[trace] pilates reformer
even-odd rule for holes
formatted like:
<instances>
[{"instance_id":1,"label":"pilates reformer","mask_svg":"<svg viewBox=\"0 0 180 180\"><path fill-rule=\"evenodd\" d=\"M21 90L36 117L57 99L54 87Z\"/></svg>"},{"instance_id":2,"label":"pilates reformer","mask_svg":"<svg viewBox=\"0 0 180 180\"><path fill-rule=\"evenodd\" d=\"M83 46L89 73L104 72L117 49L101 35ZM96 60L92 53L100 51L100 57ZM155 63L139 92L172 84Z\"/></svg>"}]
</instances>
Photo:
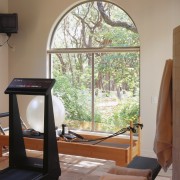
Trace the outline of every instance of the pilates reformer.
<instances>
[{"instance_id":1,"label":"pilates reformer","mask_svg":"<svg viewBox=\"0 0 180 180\"><path fill-rule=\"evenodd\" d=\"M96 158L103 159L112 160L116 162L116 165L121 166L126 166L136 155L140 155L140 133L137 134L139 134L134 140L132 129L129 134L130 135L126 137L122 136L110 138L105 141L99 143L95 142L91 141L90 143L88 142L74 142L71 140L68 142L62 139L57 137L58 152L62 154L67 154L80 156ZM43 143L41 136L37 136L31 135L29 136L24 136L25 144L26 149L43 151ZM8 141L8 135L0 135L0 156L2 156L2 147L5 146L9 146ZM99 136L84 134L79 134L82 136L86 139L102 139L104 136L99 135ZM116 135L120 132L121 133L122 131L117 132L113 134L117 134ZM67 137L65 134L65 139L67 139ZM95 146L94 142L97 144Z\"/></svg>"},{"instance_id":2,"label":"pilates reformer","mask_svg":"<svg viewBox=\"0 0 180 180\"><path fill-rule=\"evenodd\" d=\"M155 158L147 157L143 157L138 155L134 157L126 167L130 168L141 169L151 169L152 171L152 180L155 179L161 169L161 167L157 161L157 159ZM1 115L0 113L0 117L4 117L4 115L7 115L8 117L8 113L2 113Z\"/></svg>"}]
</instances>

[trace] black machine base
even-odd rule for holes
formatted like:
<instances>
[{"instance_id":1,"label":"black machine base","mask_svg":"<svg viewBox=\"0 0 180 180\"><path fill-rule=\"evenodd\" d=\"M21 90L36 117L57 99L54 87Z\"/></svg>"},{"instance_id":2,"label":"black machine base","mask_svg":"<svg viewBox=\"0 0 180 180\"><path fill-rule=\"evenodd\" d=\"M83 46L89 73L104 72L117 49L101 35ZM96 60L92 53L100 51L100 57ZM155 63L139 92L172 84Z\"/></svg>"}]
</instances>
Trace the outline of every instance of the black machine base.
<instances>
[{"instance_id":1,"label":"black machine base","mask_svg":"<svg viewBox=\"0 0 180 180\"><path fill-rule=\"evenodd\" d=\"M56 180L58 179L58 177L54 177L54 179L52 177L52 175L50 178L48 174L44 174L41 172L35 171L24 169L8 168L1 171L0 178L2 180L29 180Z\"/></svg>"},{"instance_id":2,"label":"black machine base","mask_svg":"<svg viewBox=\"0 0 180 180\"><path fill-rule=\"evenodd\" d=\"M26 179L27 180L35 180L42 179L43 176L41 172L32 171L28 170L19 169L11 168L6 168L8 169L3 169L5 170L1 171L0 175L0 179L3 180L16 180L14 179L22 180Z\"/></svg>"}]
</instances>

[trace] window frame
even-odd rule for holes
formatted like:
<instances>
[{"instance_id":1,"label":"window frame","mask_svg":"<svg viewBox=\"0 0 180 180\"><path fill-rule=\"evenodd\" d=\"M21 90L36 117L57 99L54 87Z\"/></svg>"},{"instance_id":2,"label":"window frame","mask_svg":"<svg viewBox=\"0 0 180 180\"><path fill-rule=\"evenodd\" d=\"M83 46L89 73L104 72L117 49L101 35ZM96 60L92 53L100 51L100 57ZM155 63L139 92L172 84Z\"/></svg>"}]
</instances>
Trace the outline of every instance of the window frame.
<instances>
[{"instance_id":1,"label":"window frame","mask_svg":"<svg viewBox=\"0 0 180 180\"><path fill-rule=\"evenodd\" d=\"M72 7L66 12L63 15L58 21L55 26L51 35L51 37L49 45L49 49L47 50L49 65L49 77L52 78L52 60L51 55L56 54L60 54L67 53L65 54L72 53L91 53L92 55L92 59L94 62L94 53L110 53L133 52L138 52L139 54L139 66L140 64L140 46L136 46L118 47L105 47L101 48L97 47L93 48L51 48L54 35L59 24L68 13L73 9L85 3L91 2L90 0L88 1L79 3ZM94 115L94 78L92 77L92 127L91 126L92 132L95 128ZM132 21L136 27L135 23L134 22L131 17L125 10L114 3L109 1L103 0L103 2L111 3L112 4L118 7L126 13ZM140 107L140 90L139 92L139 105ZM140 71L140 66L139 68L139 73ZM92 68L92 71L94 70L93 69L95 68ZM140 108L139 107L139 112L140 112ZM93 77L93 71L92 75ZM96 1L98 0L93 0ZM140 78L140 75L139 76ZM139 86L140 88L140 85Z\"/></svg>"}]
</instances>

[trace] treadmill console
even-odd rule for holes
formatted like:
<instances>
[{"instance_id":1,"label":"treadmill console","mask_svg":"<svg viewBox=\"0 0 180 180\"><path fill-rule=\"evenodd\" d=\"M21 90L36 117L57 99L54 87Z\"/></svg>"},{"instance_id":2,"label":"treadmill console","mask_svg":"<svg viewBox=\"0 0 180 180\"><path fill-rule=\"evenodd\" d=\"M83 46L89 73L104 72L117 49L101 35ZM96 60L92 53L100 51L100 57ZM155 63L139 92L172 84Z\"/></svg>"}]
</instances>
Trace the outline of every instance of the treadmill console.
<instances>
[{"instance_id":1,"label":"treadmill console","mask_svg":"<svg viewBox=\"0 0 180 180\"><path fill-rule=\"evenodd\" d=\"M47 79L29 78L15 78L9 85L5 91L6 94L37 94L42 95L46 94L50 91L53 86L55 82L55 79Z\"/></svg>"}]
</instances>

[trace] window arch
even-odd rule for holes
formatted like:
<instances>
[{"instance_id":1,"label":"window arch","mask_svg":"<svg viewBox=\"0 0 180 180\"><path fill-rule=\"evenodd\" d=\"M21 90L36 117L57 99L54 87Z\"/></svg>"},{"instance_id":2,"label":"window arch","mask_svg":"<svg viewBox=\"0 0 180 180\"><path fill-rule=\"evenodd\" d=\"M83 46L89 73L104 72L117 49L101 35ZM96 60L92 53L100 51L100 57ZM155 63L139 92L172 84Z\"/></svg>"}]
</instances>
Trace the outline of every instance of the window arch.
<instances>
[{"instance_id":1,"label":"window arch","mask_svg":"<svg viewBox=\"0 0 180 180\"><path fill-rule=\"evenodd\" d=\"M66 119L65 123L72 129L79 129L93 131L113 132L122 127L126 126L129 120L137 121L139 114L139 75L140 59L139 55L140 47L139 35L136 26L128 14L122 9L111 2L95 0L97 1L87 1L74 7L61 18L54 29L51 39L50 48L48 51L51 63L50 70L51 77L55 78L56 82L53 93L63 101L66 111Z\"/></svg>"}]
</instances>

